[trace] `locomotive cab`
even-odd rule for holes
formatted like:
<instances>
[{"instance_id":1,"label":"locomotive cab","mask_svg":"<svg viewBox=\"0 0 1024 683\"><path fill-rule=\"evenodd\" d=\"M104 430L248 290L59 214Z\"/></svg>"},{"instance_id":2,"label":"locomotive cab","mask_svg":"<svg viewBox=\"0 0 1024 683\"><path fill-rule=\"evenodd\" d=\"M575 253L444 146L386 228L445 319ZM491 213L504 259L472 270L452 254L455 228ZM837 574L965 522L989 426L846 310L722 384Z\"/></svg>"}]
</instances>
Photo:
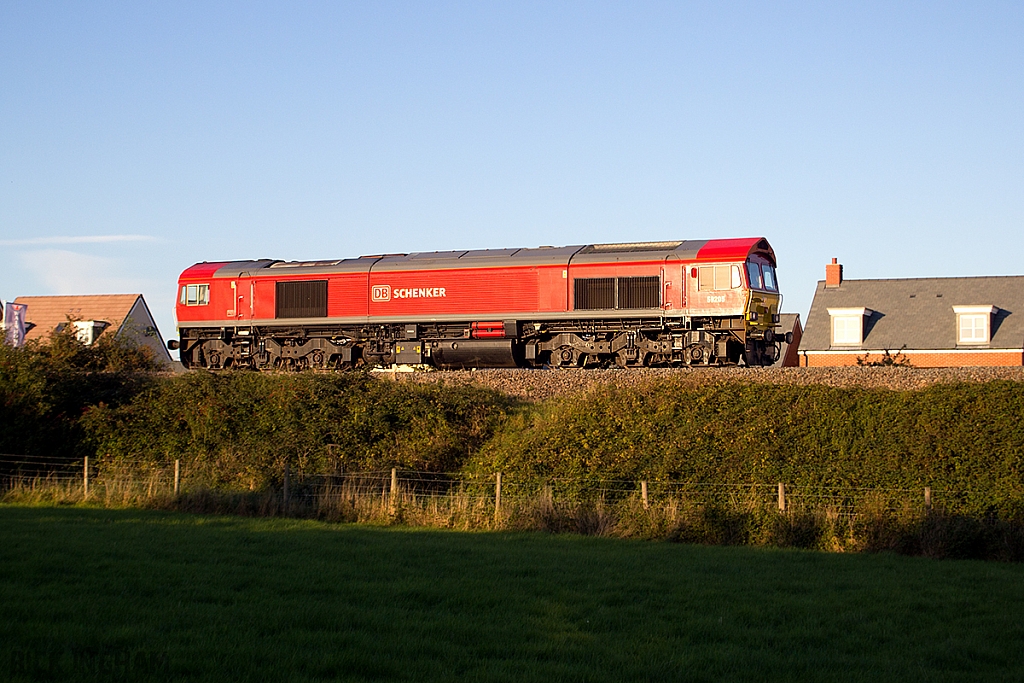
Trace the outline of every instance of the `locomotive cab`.
<instances>
[{"instance_id":1,"label":"locomotive cab","mask_svg":"<svg viewBox=\"0 0 1024 683\"><path fill-rule=\"evenodd\" d=\"M783 338L776 332L780 319L781 298L774 264L766 255L754 253L745 261L744 266L747 288L747 300L745 308L746 331L745 358L747 365L769 365L777 360Z\"/></svg>"}]
</instances>

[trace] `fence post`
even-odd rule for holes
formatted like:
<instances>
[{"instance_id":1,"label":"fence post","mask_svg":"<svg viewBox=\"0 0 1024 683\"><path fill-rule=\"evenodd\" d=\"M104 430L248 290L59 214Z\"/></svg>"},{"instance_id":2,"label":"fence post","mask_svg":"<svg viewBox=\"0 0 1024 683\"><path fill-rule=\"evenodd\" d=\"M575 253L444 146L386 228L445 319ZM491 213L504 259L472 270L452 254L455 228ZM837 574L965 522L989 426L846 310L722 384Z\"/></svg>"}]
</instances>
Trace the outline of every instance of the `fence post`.
<instances>
[{"instance_id":1,"label":"fence post","mask_svg":"<svg viewBox=\"0 0 1024 683\"><path fill-rule=\"evenodd\" d=\"M83 478L84 498L87 498L89 494L89 457L85 455L84 459Z\"/></svg>"},{"instance_id":2,"label":"fence post","mask_svg":"<svg viewBox=\"0 0 1024 683\"><path fill-rule=\"evenodd\" d=\"M393 511L396 506L398 490L397 468L392 468L391 473L390 498L390 505Z\"/></svg>"},{"instance_id":3,"label":"fence post","mask_svg":"<svg viewBox=\"0 0 1024 683\"><path fill-rule=\"evenodd\" d=\"M785 512L786 510L785 483L779 482L778 485L778 508L780 512Z\"/></svg>"},{"instance_id":4,"label":"fence post","mask_svg":"<svg viewBox=\"0 0 1024 683\"><path fill-rule=\"evenodd\" d=\"M290 485L290 464L286 462L284 468L283 491L283 502L284 514L287 515L289 510L290 498L289 483Z\"/></svg>"},{"instance_id":5,"label":"fence post","mask_svg":"<svg viewBox=\"0 0 1024 683\"><path fill-rule=\"evenodd\" d=\"M174 496L178 496L180 488L180 459L176 459L174 465Z\"/></svg>"},{"instance_id":6,"label":"fence post","mask_svg":"<svg viewBox=\"0 0 1024 683\"><path fill-rule=\"evenodd\" d=\"M648 481L641 481L641 494L643 507L647 509L649 508L648 487Z\"/></svg>"},{"instance_id":7,"label":"fence post","mask_svg":"<svg viewBox=\"0 0 1024 683\"><path fill-rule=\"evenodd\" d=\"M931 487L924 487L924 495L925 507L927 511L931 511L932 506Z\"/></svg>"},{"instance_id":8,"label":"fence post","mask_svg":"<svg viewBox=\"0 0 1024 683\"><path fill-rule=\"evenodd\" d=\"M495 496L495 522L498 523L500 516L502 486L502 475L501 471L496 473Z\"/></svg>"}]
</instances>

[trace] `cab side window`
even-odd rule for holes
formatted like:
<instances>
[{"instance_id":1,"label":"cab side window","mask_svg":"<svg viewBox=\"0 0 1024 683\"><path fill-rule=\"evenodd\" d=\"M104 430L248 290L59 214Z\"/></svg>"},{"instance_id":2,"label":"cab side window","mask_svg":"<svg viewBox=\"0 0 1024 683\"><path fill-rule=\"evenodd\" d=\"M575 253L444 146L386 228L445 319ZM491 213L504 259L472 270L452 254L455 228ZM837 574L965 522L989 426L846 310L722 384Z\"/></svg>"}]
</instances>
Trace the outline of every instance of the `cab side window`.
<instances>
[{"instance_id":1,"label":"cab side window","mask_svg":"<svg viewBox=\"0 0 1024 683\"><path fill-rule=\"evenodd\" d=\"M181 304L189 306L207 305L209 302L209 284L191 284L182 286L181 290L180 299Z\"/></svg>"},{"instance_id":2,"label":"cab side window","mask_svg":"<svg viewBox=\"0 0 1024 683\"><path fill-rule=\"evenodd\" d=\"M698 267L698 291L719 291L739 288L742 284L739 266L721 265L705 266Z\"/></svg>"}]
</instances>

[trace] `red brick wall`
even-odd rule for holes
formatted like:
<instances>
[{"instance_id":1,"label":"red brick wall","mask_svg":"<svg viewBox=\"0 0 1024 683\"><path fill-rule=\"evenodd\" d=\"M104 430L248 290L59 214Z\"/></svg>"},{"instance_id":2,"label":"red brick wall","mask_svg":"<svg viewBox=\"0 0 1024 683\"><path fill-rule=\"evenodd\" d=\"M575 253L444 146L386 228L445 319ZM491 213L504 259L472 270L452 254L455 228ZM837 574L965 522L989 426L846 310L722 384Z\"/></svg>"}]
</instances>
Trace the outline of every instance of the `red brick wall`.
<instances>
[{"instance_id":1,"label":"red brick wall","mask_svg":"<svg viewBox=\"0 0 1024 683\"><path fill-rule=\"evenodd\" d=\"M958 351L941 351L908 353L903 356L915 367L981 367L1004 366L1024 366L1024 351L1018 350L1002 352L977 352L966 350ZM804 367L828 367L857 365L857 358L864 358L866 353L868 362L877 361L882 358L883 352L874 352L800 355L800 365ZM892 350L890 355L897 355Z\"/></svg>"}]
</instances>

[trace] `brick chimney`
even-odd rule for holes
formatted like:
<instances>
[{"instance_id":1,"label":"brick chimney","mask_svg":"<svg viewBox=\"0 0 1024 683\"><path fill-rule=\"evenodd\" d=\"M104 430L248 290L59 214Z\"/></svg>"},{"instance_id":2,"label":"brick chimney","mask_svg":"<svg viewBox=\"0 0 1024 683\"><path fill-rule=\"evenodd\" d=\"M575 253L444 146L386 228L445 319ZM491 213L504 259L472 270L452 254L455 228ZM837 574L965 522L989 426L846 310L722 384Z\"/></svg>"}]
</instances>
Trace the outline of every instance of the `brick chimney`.
<instances>
[{"instance_id":1,"label":"brick chimney","mask_svg":"<svg viewBox=\"0 0 1024 683\"><path fill-rule=\"evenodd\" d=\"M840 287L843 279L843 266L837 262L837 258L832 258L832 263L826 265L826 288Z\"/></svg>"}]
</instances>

